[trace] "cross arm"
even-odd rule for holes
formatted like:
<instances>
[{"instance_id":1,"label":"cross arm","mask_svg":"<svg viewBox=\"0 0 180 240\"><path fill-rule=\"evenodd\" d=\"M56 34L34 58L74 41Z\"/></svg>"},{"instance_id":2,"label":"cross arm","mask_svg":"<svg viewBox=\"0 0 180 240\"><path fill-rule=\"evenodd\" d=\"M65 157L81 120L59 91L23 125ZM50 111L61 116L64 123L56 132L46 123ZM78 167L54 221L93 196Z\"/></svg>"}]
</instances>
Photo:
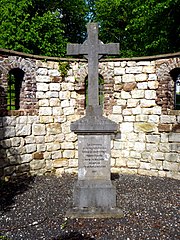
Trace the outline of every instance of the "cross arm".
<instances>
[{"instance_id":1,"label":"cross arm","mask_svg":"<svg viewBox=\"0 0 180 240\"><path fill-rule=\"evenodd\" d=\"M119 43L112 43L106 44L100 43L99 46L99 53L102 54L114 55L119 54Z\"/></svg>"},{"instance_id":2,"label":"cross arm","mask_svg":"<svg viewBox=\"0 0 180 240\"><path fill-rule=\"evenodd\" d=\"M87 44L67 44L67 55L81 55L88 54L88 49L86 45Z\"/></svg>"}]
</instances>

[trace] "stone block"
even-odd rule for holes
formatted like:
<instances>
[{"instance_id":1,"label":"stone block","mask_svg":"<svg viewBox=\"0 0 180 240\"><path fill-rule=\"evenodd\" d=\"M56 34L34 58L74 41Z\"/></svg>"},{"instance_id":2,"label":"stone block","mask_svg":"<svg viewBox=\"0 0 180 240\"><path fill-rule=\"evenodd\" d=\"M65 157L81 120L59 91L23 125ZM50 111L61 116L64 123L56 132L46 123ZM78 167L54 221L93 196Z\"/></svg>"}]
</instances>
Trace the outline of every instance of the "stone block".
<instances>
[{"instance_id":1,"label":"stone block","mask_svg":"<svg viewBox=\"0 0 180 240\"><path fill-rule=\"evenodd\" d=\"M1 136L3 140L3 138L8 138L15 137L17 131L17 127L15 130L15 127L9 127L11 126L7 127L6 126L3 130L2 128Z\"/></svg>"},{"instance_id":2,"label":"stone block","mask_svg":"<svg viewBox=\"0 0 180 240\"><path fill-rule=\"evenodd\" d=\"M128 99L127 102L127 107L132 108L136 107L138 105L139 101L138 99Z\"/></svg>"},{"instance_id":3,"label":"stone block","mask_svg":"<svg viewBox=\"0 0 180 240\"><path fill-rule=\"evenodd\" d=\"M49 100L47 99L40 99L38 102L38 104L41 108L43 106L48 107L49 105Z\"/></svg>"},{"instance_id":4,"label":"stone block","mask_svg":"<svg viewBox=\"0 0 180 240\"><path fill-rule=\"evenodd\" d=\"M161 152L154 152L153 154L153 158L157 160L164 160L165 158L165 154Z\"/></svg>"},{"instance_id":5,"label":"stone block","mask_svg":"<svg viewBox=\"0 0 180 240\"><path fill-rule=\"evenodd\" d=\"M122 110L122 107L120 106L113 106L113 114L121 114Z\"/></svg>"},{"instance_id":6,"label":"stone block","mask_svg":"<svg viewBox=\"0 0 180 240\"><path fill-rule=\"evenodd\" d=\"M137 132L148 132L146 133L154 132L156 129L156 125L153 123L141 122L139 123L135 122L134 125L134 131Z\"/></svg>"},{"instance_id":7,"label":"stone block","mask_svg":"<svg viewBox=\"0 0 180 240\"><path fill-rule=\"evenodd\" d=\"M137 115L141 114L141 108L138 104L138 106L134 108L132 108L132 113L133 115Z\"/></svg>"},{"instance_id":8,"label":"stone block","mask_svg":"<svg viewBox=\"0 0 180 240\"><path fill-rule=\"evenodd\" d=\"M145 93L145 98L149 100L150 99L156 99L156 91L154 90L146 90Z\"/></svg>"},{"instance_id":9,"label":"stone block","mask_svg":"<svg viewBox=\"0 0 180 240\"><path fill-rule=\"evenodd\" d=\"M63 114L63 111L61 107L53 107L52 110L53 116L58 116Z\"/></svg>"},{"instance_id":10,"label":"stone block","mask_svg":"<svg viewBox=\"0 0 180 240\"><path fill-rule=\"evenodd\" d=\"M171 142L175 142L180 143L180 133L171 133L169 136L169 141Z\"/></svg>"},{"instance_id":11,"label":"stone block","mask_svg":"<svg viewBox=\"0 0 180 240\"><path fill-rule=\"evenodd\" d=\"M36 160L32 160L30 163L30 168L31 170L35 170L44 169L45 167L45 160L41 160L40 159Z\"/></svg>"},{"instance_id":12,"label":"stone block","mask_svg":"<svg viewBox=\"0 0 180 240\"><path fill-rule=\"evenodd\" d=\"M135 116L124 116L124 121L127 122L134 122L135 120Z\"/></svg>"},{"instance_id":13,"label":"stone block","mask_svg":"<svg viewBox=\"0 0 180 240\"><path fill-rule=\"evenodd\" d=\"M49 83L51 80L49 76L42 75L44 76L39 75L35 77L37 78L36 79L37 83Z\"/></svg>"},{"instance_id":14,"label":"stone block","mask_svg":"<svg viewBox=\"0 0 180 240\"><path fill-rule=\"evenodd\" d=\"M155 100L141 99L140 102L140 106L143 108L150 108L156 106ZM150 113L154 114L153 113L150 109L148 109Z\"/></svg>"},{"instance_id":15,"label":"stone block","mask_svg":"<svg viewBox=\"0 0 180 240\"><path fill-rule=\"evenodd\" d=\"M123 88L124 91L129 92L136 88L136 83L134 82L130 82L128 83L124 83Z\"/></svg>"},{"instance_id":16,"label":"stone block","mask_svg":"<svg viewBox=\"0 0 180 240\"><path fill-rule=\"evenodd\" d=\"M50 107L40 107L39 110L39 115L47 116L51 116L52 114L52 108Z\"/></svg>"},{"instance_id":17,"label":"stone block","mask_svg":"<svg viewBox=\"0 0 180 240\"><path fill-rule=\"evenodd\" d=\"M122 77L122 82L128 83L129 82L135 82L135 78L134 74L124 74Z\"/></svg>"},{"instance_id":18,"label":"stone block","mask_svg":"<svg viewBox=\"0 0 180 240\"><path fill-rule=\"evenodd\" d=\"M50 83L49 87L50 91L60 91L61 86L60 83Z\"/></svg>"},{"instance_id":19,"label":"stone block","mask_svg":"<svg viewBox=\"0 0 180 240\"><path fill-rule=\"evenodd\" d=\"M51 123L46 125L48 135L52 135L50 134L54 135L58 134L62 132L63 132L61 128L61 124L59 123Z\"/></svg>"},{"instance_id":20,"label":"stone block","mask_svg":"<svg viewBox=\"0 0 180 240\"><path fill-rule=\"evenodd\" d=\"M138 66L147 66L151 65L151 62L149 61L140 61L135 64Z\"/></svg>"},{"instance_id":21,"label":"stone block","mask_svg":"<svg viewBox=\"0 0 180 240\"><path fill-rule=\"evenodd\" d=\"M142 72L147 73L148 73L152 74L156 72L155 67L156 66L144 66Z\"/></svg>"},{"instance_id":22,"label":"stone block","mask_svg":"<svg viewBox=\"0 0 180 240\"><path fill-rule=\"evenodd\" d=\"M114 80L115 84L118 84L122 82L122 76L114 76Z\"/></svg>"},{"instance_id":23,"label":"stone block","mask_svg":"<svg viewBox=\"0 0 180 240\"><path fill-rule=\"evenodd\" d=\"M69 158L67 159L71 158L74 158L75 154L75 151L73 150L64 150L63 153L63 158Z\"/></svg>"},{"instance_id":24,"label":"stone block","mask_svg":"<svg viewBox=\"0 0 180 240\"><path fill-rule=\"evenodd\" d=\"M46 133L45 124L33 124L32 127L32 134L35 136L44 136Z\"/></svg>"},{"instance_id":25,"label":"stone block","mask_svg":"<svg viewBox=\"0 0 180 240\"><path fill-rule=\"evenodd\" d=\"M70 101L66 99L67 100L63 100L61 103L61 106L62 108L67 107L71 106L70 105Z\"/></svg>"},{"instance_id":26,"label":"stone block","mask_svg":"<svg viewBox=\"0 0 180 240\"><path fill-rule=\"evenodd\" d=\"M137 88L141 90L143 90L147 89L148 83L146 82L141 82L137 83Z\"/></svg>"},{"instance_id":27,"label":"stone block","mask_svg":"<svg viewBox=\"0 0 180 240\"><path fill-rule=\"evenodd\" d=\"M133 125L134 124L130 122L124 123L125 122L121 123L120 127L120 131L123 132L127 132L125 133L129 132L133 132L134 128Z\"/></svg>"},{"instance_id":28,"label":"stone block","mask_svg":"<svg viewBox=\"0 0 180 240\"><path fill-rule=\"evenodd\" d=\"M142 82L147 81L147 74L143 73L139 74L136 74L135 77L135 81L138 82Z\"/></svg>"},{"instance_id":29,"label":"stone block","mask_svg":"<svg viewBox=\"0 0 180 240\"><path fill-rule=\"evenodd\" d=\"M53 143L46 143L46 147L47 151L51 152L54 151L60 150L60 143L59 142L55 142Z\"/></svg>"},{"instance_id":30,"label":"stone block","mask_svg":"<svg viewBox=\"0 0 180 240\"><path fill-rule=\"evenodd\" d=\"M159 146L159 151L164 152L162 153L169 152L170 151L170 147L169 143L160 143Z\"/></svg>"},{"instance_id":31,"label":"stone block","mask_svg":"<svg viewBox=\"0 0 180 240\"><path fill-rule=\"evenodd\" d=\"M35 139L35 143L37 144L41 144L45 143L45 136L36 136L34 137Z\"/></svg>"},{"instance_id":32,"label":"stone block","mask_svg":"<svg viewBox=\"0 0 180 240\"><path fill-rule=\"evenodd\" d=\"M16 124L27 124L28 120L28 116L18 116L16 119Z\"/></svg>"},{"instance_id":33,"label":"stone block","mask_svg":"<svg viewBox=\"0 0 180 240\"><path fill-rule=\"evenodd\" d=\"M133 158L137 159L141 159L141 153L136 151L130 151L130 157Z\"/></svg>"},{"instance_id":34,"label":"stone block","mask_svg":"<svg viewBox=\"0 0 180 240\"><path fill-rule=\"evenodd\" d=\"M44 153L42 152L34 152L32 155L33 159L38 160L44 159Z\"/></svg>"},{"instance_id":35,"label":"stone block","mask_svg":"<svg viewBox=\"0 0 180 240\"><path fill-rule=\"evenodd\" d=\"M54 69L50 69L49 71L48 69L48 75L52 77L59 77L60 76L60 72L58 70Z\"/></svg>"},{"instance_id":36,"label":"stone block","mask_svg":"<svg viewBox=\"0 0 180 240\"><path fill-rule=\"evenodd\" d=\"M158 150L158 145L155 143L146 143L146 150L151 152L151 153L159 151Z\"/></svg>"},{"instance_id":37,"label":"stone block","mask_svg":"<svg viewBox=\"0 0 180 240\"><path fill-rule=\"evenodd\" d=\"M46 94L44 92L38 91L40 92L36 92L36 98L38 99L42 99L46 98Z\"/></svg>"},{"instance_id":38,"label":"stone block","mask_svg":"<svg viewBox=\"0 0 180 240\"><path fill-rule=\"evenodd\" d=\"M127 165L127 161L123 158L121 158L120 156L116 158L115 166L120 167L126 167Z\"/></svg>"},{"instance_id":39,"label":"stone block","mask_svg":"<svg viewBox=\"0 0 180 240\"><path fill-rule=\"evenodd\" d=\"M158 170L154 170L152 169L148 170L144 169L138 169L137 172L139 175L150 176L158 176Z\"/></svg>"},{"instance_id":40,"label":"stone block","mask_svg":"<svg viewBox=\"0 0 180 240\"><path fill-rule=\"evenodd\" d=\"M74 112L74 107L67 107L63 108L64 115L66 116L74 114L75 110Z\"/></svg>"},{"instance_id":41,"label":"stone block","mask_svg":"<svg viewBox=\"0 0 180 240\"><path fill-rule=\"evenodd\" d=\"M59 91L47 91L45 95L45 98L58 98L59 95Z\"/></svg>"},{"instance_id":42,"label":"stone block","mask_svg":"<svg viewBox=\"0 0 180 240\"><path fill-rule=\"evenodd\" d=\"M75 148L73 143L71 142L64 142L62 143L61 144L61 149L74 149Z\"/></svg>"},{"instance_id":43,"label":"stone block","mask_svg":"<svg viewBox=\"0 0 180 240\"><path fill-rule=\"evenodd\" d=\"M26 154L22 154L21 157L20 163L29 163L33 158L32 159L32 154L28 154L30 153Z\"/></svg>"},{"instance_id":44,"label":"stone block","mask_svg":"<svg viewBox=\"0 0 180 240\"><path fill-rule=\"evenodd\" d=\"M73 91L74 89L74 84L72 83L67 83L63 82L61 85L62 89L62 91Z\"/></svg>"},{"instance_id":45,"label":"stone block","mask_svg":"<svg viewBox=\"0 0 180 240\"><path fill-rule=\"evenodd\" d=\"M37 150L38 152L42 152L46 151L46 145L44 144L37 144L36 147L37 145Z\"/></svg>"},{"instance_id":46,"label":"stone block","mask_svg":"<svg viewBox=\"0 0 180 240\"><path fill-rule=\"evenodd\" d=\"M148 120L148 115L137 115L136 118L136 122L147 122Z\"/></svg>"},{"instance_id":47,"label":"stone block","mask_svg":"<svg viewBox=\"0 0 180 240\"><path fill-rule=\"evenodd\" d=\"M37 91L40 91L45 92L49 90L49 84L45 83L38 83L37 81Z\"/></svg>"},{"instance_id":48,"label":"stone block","mask_svg":"<svg viewBox=\"0 0 180 240\"><path fill-rule=\"evenodd\" d=\"M115 67L114 70L114 74L115 76L120 75L124 75L125 73L125 68L121 67Z\"/></svg>"},{"instance_id":49,"label":"stone block","mask_svg":"<svg viewBox=\"0 0 180 240\"><path fill-rule=\"evenodd\" d=\"M157 74L151 73L153 74L149 74L148 80L153 81L153 80L156 81L157 79ZM148 84L150 83L149 81Z\"/></svg>"},{"instance_id":50,"label":"stone block","mask_svg":"<svg viewBox=\"0 0 180 240\"><path fill-rule=\"evenodd\" d=\"M52 159L61 159L62 157L62 153L59 149L59 151L53 151L52 154Z\"/></svg>"},{"instance_id":51,"label":"stone block","mask_svg":"<svg viewBox=\"0 0 180 240\"><path fill-rule=\"evenodd\" d=\"M165 160L171 162L179 162L180 164L180 154L176 153L165 153Z\"/></svg>"},{"instance_id":52,"label":"stone block","mask_svg":"<svg viewBox=\"0 0 180 240\"><path fill-rule=\"evenodd\" d=\"M139 99L144 98L144 95L145 91L143 90L136 89L131 91L132 97L132 98Z\"/></svg>"},{"instance_id":53,"label":"stone block","mask_svg":"<svg viewBox=\"0 0 180 240\"><path fill-rule=\"evenodd\" d=\"M61 100L65 100L70 99L70 91L60 91L59 96L59 97Z\"/></svg>"},{"instance_id":54,"label":"stone block","mask_svg":"<svg viewBox=\"0 0 180 240\"><path fill-rule=\"evenodd\" d=\"M163 169L166 170L172 171L179 172L180 168L180 164L175 162L164 161L163 164Z\"/></svg>"},{"instance_id":55,"label":"stone block","mask_svg":"<svg viewBox=\"0 0 180 240\"><path fill-rule=\"evenodd\" d=\"M53 123L54 121L54 117L52 116L40 116L40 121L39 119L40 123L44 124L42 123Z\"/></svg>"},{"instance_id":56,"label":"stone block","mask_svg":"<svg viewBox=\"0 0 180 240\"><path fill-rule=\"evenodd\" d=\"M126 69L126 73L129 74L138 74L142 73L142 68L143 70L142 66L136 66L132 67L127 67Z\"/></svg>"},{"instance_id":57,"label":"stone block","mask_svg":"<svg viewBox=\"0 0 180 240\"><path fill-rule=\"evenodd\" d=\"M121 92L121 99L127 99L131 98L131 94L129 92L125 92L123 89Z\"/></svg>"},{"instance_id":58,"label":"stone block","mask_svg":"<svg viewBox=\"0 0 180 240\"><path fill-rule=\"evenodd\" d=\"M47 75L48 73L48 72L47 68L38 68L37 73L39 75Z\"/></svg>"},{"instance_id":59,"label":"stone block","mask_svg":"<svg viewBox=\"0 0 180 240\"><path fill-rule=\"evenodd\" d=\"M37 147L36 146L35 144L27 144L25 147L27 153L31 153L35 152Z\"/></svg>"},{"instance_id":60,"label":"stone block","mask_svg":"<svg viewBox=\"0 0 180 240\"><path fill-rule=\"evenodd\" d=\"M58 158L60 159L55 159L53 162L53 167L56 168L67 167L68 165L68 159L66 158Z\"/></svg>"},{"instance_id":61,"label":"stone block","mask_svg":"<svg viewBox=\"0 0 180 240\"><path fill-rule=\"evenodd\" d=\"M154 123L158 123L159 121L159 116L157 115L149 115L148 118L148 122L149 122L152 123L150 122Z\"/></svg>"},{"instance_id":62,"label":"stone block","mask_svg":"<svg viewBox=\"0 0 180 240\"><path fill-rule=\"evenodd\" d=\"M151 169L151 163L145 162L140 162L140 167L139 165L140 169L144 169L149 170Z\"/></svg>"},{"instance_id":63,"label":"stone block","mask_svg":"<svg viewBox=\"0 0 180 240\"><path fill-rule=\"evenodd\" d=\"M158 131L161 132L171 132L172 128L172 125L170 124L158 124Z\"/></svg>"},{"instance_id":64,"label":"stone block","mask_svg":"<svg viewBox=\"0 0 180 240\"><path fill-rule=\"evenodd\" d=\"M160 141L160 136L158 135L146 135L146 141L149 143L159 143Z\"/></svg>"},{"instance_id":65,"label":"stone block","mask_svg":"<svg viewBox=\"0 0 180 240\"><path fill-rule=\"evenodd\" d=\"M161 123L175 123L176 121L176 116L166 115L161 115L160 120Z\"/></svg>"},{"instance_id":66,"label":"stone block","mask_svg":"<svg viewBox=\"0 0 180 240\"><path fill-rule=\"evenodd\" d=\"M32 128L31 124L23 125L25 124L17 124L16 127L16 136L26 136L31 135L31 128Z\"/></svg>"},{"instance_id":67,"label":"stone block","mask_svg":"<svg viewBox=\"0 0 180 240\"><path fill-rule=\"evenodd\" d=\"M53 107L57 107L60 106L60 102L59 98L51 98L49 101L49 105Z\"/></svg>"},{"instance_id":68,"label":"stone block","mask_svg":"<svg viewBox=\"0 0 180 240\"><path fill-rule=\"evenodd\" d=\"M134 147L135 152L136 151L143 152L145 149L145 143L139 142L135 142Z\"/></svg>"},{"instance_id":69,"label":"stone block","mask_svg":"<svg viewBox=\"0 0 180 240\"><path fill-rule=\"evenodd\" d=\"M159 85L159 82L157 81L148 81L148 88L151 89L157 89Z\"/></svg>"},{"instance_id":70,"label":"stone block","mask_svg":"<svg viewBox=\"0 0 180 240\"><path fill-rule=\"evenodd\" d=\"M133 169L138 168L139 168L140 162L137 160L128 160L127 163L127 167L130 168L135 168Z\"/></svg>"}]
</instances>

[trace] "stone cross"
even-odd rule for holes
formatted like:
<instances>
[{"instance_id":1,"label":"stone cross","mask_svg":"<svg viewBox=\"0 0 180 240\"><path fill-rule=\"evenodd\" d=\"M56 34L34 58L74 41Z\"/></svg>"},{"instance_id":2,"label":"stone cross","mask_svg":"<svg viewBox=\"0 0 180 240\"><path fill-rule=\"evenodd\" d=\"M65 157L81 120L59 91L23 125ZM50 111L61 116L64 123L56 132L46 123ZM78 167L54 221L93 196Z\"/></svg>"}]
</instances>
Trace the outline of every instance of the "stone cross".
<instances>
[{"instance_id":1,"label":"stone cross","mask_svg":"<svg viewBox=\"0 0 180 240\"><path fill-rule=\"evenodd\" d=\"M103 55L115 55L119 53L119 43L114 43L104 44L99 40L98 39L98 24L96 23L89 23L87 27L88 37L86 41L82 44L68 44L67 47L67 54L70 55L84 55L88 60L88 105L92 106L94 107L99 105L99 96L98 75L98 61L102 56Z\"/></svg>"}]
</instances>

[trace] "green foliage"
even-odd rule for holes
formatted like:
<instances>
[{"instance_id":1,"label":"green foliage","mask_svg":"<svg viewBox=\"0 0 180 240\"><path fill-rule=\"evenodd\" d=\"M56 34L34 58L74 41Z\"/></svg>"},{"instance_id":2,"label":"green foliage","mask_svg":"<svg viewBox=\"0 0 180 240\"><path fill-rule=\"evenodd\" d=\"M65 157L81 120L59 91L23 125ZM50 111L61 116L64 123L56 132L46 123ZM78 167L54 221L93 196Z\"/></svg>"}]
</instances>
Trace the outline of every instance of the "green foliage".
<instances>
[{"instance_id":1,"label":"green foliage","mask_svg":"<svg viewBox=\"0 0 180 240\"><path fill-rule=\"evenodd\" d=\"M52 56L64 56L66 52L66 45L68 41L79 40L83 38L83 28L85 31L85 22L86 8L83 0L72 1L60 0L62 1L53 0L28 0L30 1L22 0L0 0L0 47L34 54Z\"/></svg>"},{"instance_id":2,"label":"green foliage","mask_svg":"<svg viewBox=\"0 0 180 240\"><path fill-rule=\"evenodd\" d=\"M121 46L120 56L125 57L148 55L152 55L179 51L180 47L180 0L113 0L30 0L0 0L0 48L5 48L24 52L34 54L52 56L64 56L66 52L66 46L67 42L77 43L81 43L85 40L86 34L86 22L93 21L99 22L100 28L100 38L104 43L113 42L119 42Z\"/></svg>"},{"instance_id":3,"label":"green foliage","mask_svg":"<svg viewBox=\"0 0 180 240\"><path fill-rule=\"evenodd\" d=\"M69 69L70 69L70 67L69 62L59 62L59 69L61 73L61 74L62 77L66 77Z\"/></svg>"},{"instance_id":4,"label":"green foliage","mask_svg":"<svg viewBox=\"0 0 180 240\"><path fill-rule=\"evenodd\" d=\"M137 0L132 1L128 0L95 0L95 9L94 20L99 22L100 26L100 35L103 42L121 42L121 56L126 57L158 54L179 51L180 47L180 0L143 0L145 1Z\"/></svg>"}]
</instances>

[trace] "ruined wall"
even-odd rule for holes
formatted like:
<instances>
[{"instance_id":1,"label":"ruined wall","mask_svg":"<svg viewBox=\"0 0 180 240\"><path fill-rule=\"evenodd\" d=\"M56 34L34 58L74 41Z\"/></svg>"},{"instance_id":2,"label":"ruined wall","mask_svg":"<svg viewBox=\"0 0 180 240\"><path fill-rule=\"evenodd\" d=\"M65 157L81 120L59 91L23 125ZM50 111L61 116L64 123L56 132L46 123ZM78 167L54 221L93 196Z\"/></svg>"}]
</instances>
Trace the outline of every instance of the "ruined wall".
<instances>
[{"instance_id":1,"label":"ruined wall","mask_svg":"<svg viewBox=\"0 0 180 240\"><path fill-rule=\"evenodd\" d=\"M87 75L87 63L81 60L53 59L39 60L34 57L20 56L5 53L0 56L0 89L1 93L0 140L0 176L14 176L26 173L35 174L41 174L54 173L59 175L65 172L72 172L77 171L78 162L77 149L77 137L70 129L70 123L82 117L85 112L85 79ZM159 59L146 58L142 59L122 59L102 60L99 65L99 74L104 78L104 115L119 124L119 132L112 141L111 162L113 172L180 178L180 110L174 110L173 99L174 99L173 82L170 72L176 68L180 68L180 59L176 57L166 57ZM6 94L8 72L15 68L20 68L25 72L21 91L20 110L6 111L4 103ZM67 62L67 74L62 72L61 64Z\"/></svg>"}]
</instances>

